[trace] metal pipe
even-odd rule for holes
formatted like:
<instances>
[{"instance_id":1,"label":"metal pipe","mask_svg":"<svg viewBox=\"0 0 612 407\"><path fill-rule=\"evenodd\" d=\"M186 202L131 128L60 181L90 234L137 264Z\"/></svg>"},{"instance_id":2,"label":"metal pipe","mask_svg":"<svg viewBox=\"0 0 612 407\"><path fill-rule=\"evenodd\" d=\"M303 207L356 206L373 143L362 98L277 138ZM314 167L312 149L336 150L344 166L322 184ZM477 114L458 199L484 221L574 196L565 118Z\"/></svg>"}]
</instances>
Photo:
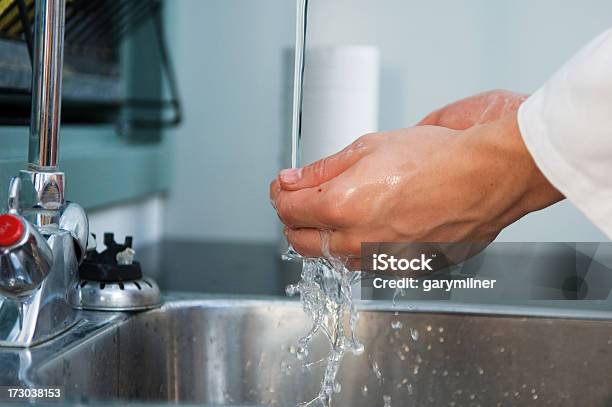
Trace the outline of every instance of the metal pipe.
<instances>
[{"instance_id":1,"label":"metal pipe","mask_svg":"<svg viewBox=\"0 0 612 407\"><path fill-rule=\"evenodd\" d=\"M61 103L65 10L66 0L36 0L36 8L34 34L34 67L32 77L32 104L28 158L29 166L34 169L53 170L57 166L58 156Z\"/></svg>"}]
</instances>

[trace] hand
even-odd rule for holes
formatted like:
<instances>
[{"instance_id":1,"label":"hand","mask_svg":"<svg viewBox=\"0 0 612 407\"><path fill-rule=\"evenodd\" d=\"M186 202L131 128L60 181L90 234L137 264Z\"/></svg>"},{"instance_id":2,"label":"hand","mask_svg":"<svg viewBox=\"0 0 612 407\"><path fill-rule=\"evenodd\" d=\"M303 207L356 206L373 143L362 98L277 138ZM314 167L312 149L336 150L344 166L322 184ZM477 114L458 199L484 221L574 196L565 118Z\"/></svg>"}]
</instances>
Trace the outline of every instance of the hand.
<instances>
[{"instance_id":1,"label":"hand","mask_svg":"<svg viewBox=\"0 0 612 407\"><path fill-rule=\"evenodd\" d=\"M464 130L472 127L476 125L489 123L497 120L511 112L516 112L522 103L527 99L528 95L501 90L494 90L479 94L457 101L431 113L419 122L418 125L433 125L445 127L458 130Z\"/></svg>"},{"instance_id":2,"label":"hand","mask_svg":"<svg viewBox=\"0 0 612 407\"><path fill-rule=\"evenodd\" d=\"M364 136L339 153L301 169L282 171L270 186L271 200L284 224L288 240L298 252L307 257L321 256L320 230L331 230L330 249L332 254L353 257L359 256L361 242L491 242L504 227L532 211L543 208L561 199L561 195L541 174L524 145L513 113L496 122L462 131L433 126L423 126Z\"/></svg>"}]
</instances>

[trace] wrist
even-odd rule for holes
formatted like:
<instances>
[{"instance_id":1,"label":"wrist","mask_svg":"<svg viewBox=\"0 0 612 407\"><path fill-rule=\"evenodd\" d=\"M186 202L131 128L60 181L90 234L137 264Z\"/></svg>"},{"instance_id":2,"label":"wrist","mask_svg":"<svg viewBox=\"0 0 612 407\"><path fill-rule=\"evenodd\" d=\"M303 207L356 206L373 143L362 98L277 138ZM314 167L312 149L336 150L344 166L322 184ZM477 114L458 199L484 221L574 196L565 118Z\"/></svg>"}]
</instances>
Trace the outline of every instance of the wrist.
<instances>
[{"instance_id":1,"label":"wrist","mask_svg":"<svg viewBox=\"0 0 612 407\"><path fill-rule=\"evenodd\" d=\"M524 142L518 125L516 112L513 112L488 125L475 127L468 135L468 142L476 145L478 161L482 172L491 184L491 194L486 197L491 205L490 220L498 224L502 228L514 222L528 213L545 208L563 199L563 195L549 182L539 169Z\"/></svg>"}]
</instances>

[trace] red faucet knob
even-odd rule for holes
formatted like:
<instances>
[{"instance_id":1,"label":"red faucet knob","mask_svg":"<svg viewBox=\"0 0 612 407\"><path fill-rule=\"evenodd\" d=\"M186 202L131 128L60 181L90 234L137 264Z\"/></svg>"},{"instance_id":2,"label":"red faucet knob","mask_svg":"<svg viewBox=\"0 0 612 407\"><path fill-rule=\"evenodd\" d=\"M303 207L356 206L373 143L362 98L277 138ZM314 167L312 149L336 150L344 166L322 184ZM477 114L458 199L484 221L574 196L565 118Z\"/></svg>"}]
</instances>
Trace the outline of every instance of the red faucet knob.
<instances>
[{"instance_id":1,"label":"red faucet knob","mask_svg":"<svg viewBox=\"0 0 612 407\"><path fill-rule=\"evenodd\" d=\"M25 232L24 226L22 222L17 216L9 214L2 214L0 217L0 247L5 246L3 247L11 246L16 244L22 239Z\"/></svg>"}]
</instances>

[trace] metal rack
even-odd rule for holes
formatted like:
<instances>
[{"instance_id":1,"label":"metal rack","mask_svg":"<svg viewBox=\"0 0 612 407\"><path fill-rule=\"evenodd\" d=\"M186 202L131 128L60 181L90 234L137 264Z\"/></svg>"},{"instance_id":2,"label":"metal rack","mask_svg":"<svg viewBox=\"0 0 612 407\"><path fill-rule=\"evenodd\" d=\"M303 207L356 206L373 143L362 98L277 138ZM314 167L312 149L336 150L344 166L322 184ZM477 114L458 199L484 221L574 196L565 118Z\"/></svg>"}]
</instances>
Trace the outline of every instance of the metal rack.
<instances>
[{"instance_id":1,"label":"metal rack","mask_svg":"<svg viewBox=\"0 0 612 407\"><path fill-rule=\"evenodd\" d=\"M150 120L130 119L130 123L120 123L121 127L145 127L150 128L163 127L179 123L181 119L181 110L176 82L166 46L161 13L162 0L67 0L66 8L64 94L66 99L64 117L65 123L89 123L108 122L121 115L115 113L120 110L128 108L140 111L165 111L172 108L172 115L170 119ZM32 29L35 0L0 0L0 112L0 125L29 125L29 104L32 55ZM147 21L152 21L155 34L155 42L159 50L160 60L171 95L170 100L154 100L126 98L120 83L119 49L122 41ZM71 108L71 103L77 106L95 105L87 116Z\"/></svg>"},{"instance_id":2,"label":"metal rack","mask_svg":"<svg viewBox=\"0 0 612 407\"><path fill-rule=\"evenodd\" d=\"M160 0L68 0L66 9L65 42L70 52L87 52L96 51L101 56L108 56L113 54L117 44L128 34L153 15L159 11L161 4ZM0 0L0 36L7 39L23 40L31 44L31 27L34 16L34 0Z\"/></svg>"}]
</instances>

